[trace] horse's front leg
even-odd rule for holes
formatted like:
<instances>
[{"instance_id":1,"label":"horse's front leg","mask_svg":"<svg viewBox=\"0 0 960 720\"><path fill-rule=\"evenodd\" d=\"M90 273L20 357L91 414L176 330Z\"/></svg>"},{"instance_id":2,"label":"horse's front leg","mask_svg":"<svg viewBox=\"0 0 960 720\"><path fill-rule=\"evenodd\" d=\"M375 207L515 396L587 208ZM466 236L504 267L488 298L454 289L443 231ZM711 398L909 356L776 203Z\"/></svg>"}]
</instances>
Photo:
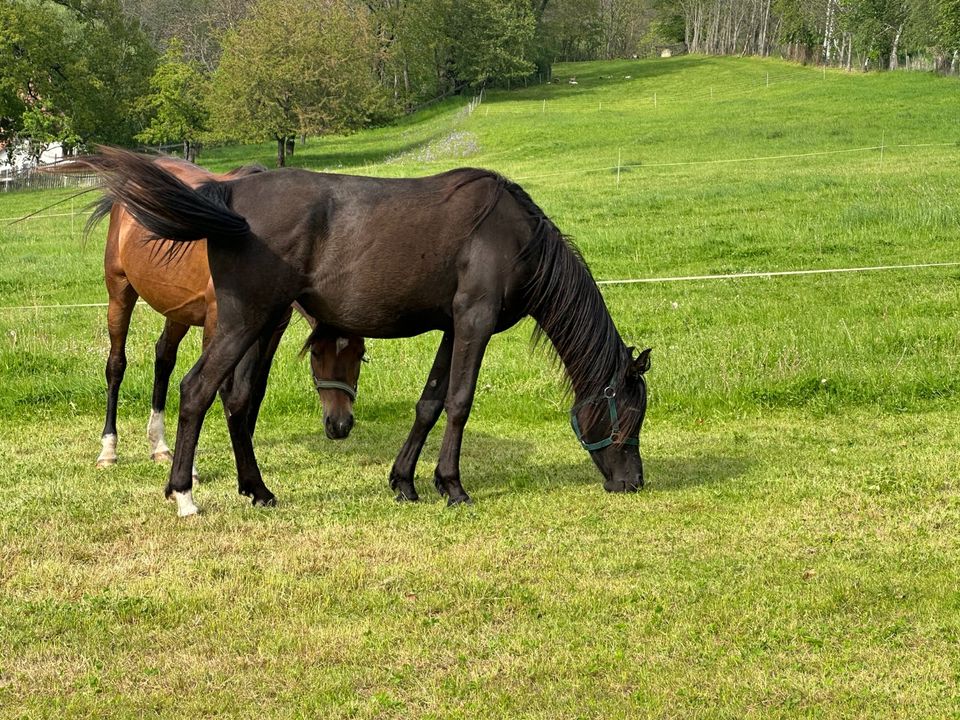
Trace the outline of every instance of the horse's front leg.
<instances>
[{"instance_id":1,"label":"horse's front leg","mask_svg":"<svg viewBox=\"0 0 960 720\"><path fill-rule=\"evenodd\" d=\"M240 319L233 321L223 318L218 333L212 338L196 364L184 378L180 386L180 409L174 460L165 493L167 497L177 500L179 516L191 515L199 512L192 498L192 470L196 448L205 414L212 403L218 389L264 330L272 318L262 316L258 319Z\"/></svg>"},{"instance_id":2,"label":"horse's front leg","mask_svg":"<svg viewBox=\"0 0 960 720\"><path fill-rule=\"evenodd\" d=\"M447 422L435 474L435 484L439 492L448 498L448 506L471 502L462 485L460 478L460 455L463 433L471 409L483 355L496 324L496 309L484 302L470 303L468 299L457 297L454 302L455 314L455 330L449 384L445 405Z\"/></svg>"},{"instance_id":3,"label":"horse's front leg","mask_svg":"<svg viewBox=\"0 0 960 720\"><path fill-rule=\"evenodd\" d=\"M414 478L416 465L426 439L443 410L444 399L447 393L450 374L450 365L453 346L453 332L446 332L443 336L432 367L416 408L415 420L407 439L400 451L390 472L390 485L397 493L396 500L401 501L405 500L416 501L419 497L415 489Z\"/></svg>"}]
</instances>

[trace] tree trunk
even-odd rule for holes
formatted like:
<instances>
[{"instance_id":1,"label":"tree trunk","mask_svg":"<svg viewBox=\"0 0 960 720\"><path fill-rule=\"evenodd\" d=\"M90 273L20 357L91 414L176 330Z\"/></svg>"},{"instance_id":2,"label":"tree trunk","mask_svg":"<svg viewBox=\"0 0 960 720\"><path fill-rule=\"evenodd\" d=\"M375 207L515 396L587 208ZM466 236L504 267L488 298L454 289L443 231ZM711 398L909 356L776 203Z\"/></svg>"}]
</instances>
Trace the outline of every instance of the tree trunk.
<instances>
[{"instance_id":1,"label":"tree trunk","mask_svg":"<svg viewBox=\"0 0 960 720\"><path fill-rule=\"evenodd\" d=\"M892 46L889 63L889 70L896 70L898 67L898 47L903 29L903 23L901 23L898 28L895 35Z\"/></svg>"},{"instance_id":2,"label":"tree trunk","mask_svg":"<svg viewBox=\"0 0 960 720\"><path fill-rule=\"evenodd\" d=\"M831 51L833 40L834 18L834 0L827 0L827 4L824 33L823 48L825 62L828 66L831 61Z\"/></svg>"},{"instance_id":3,"label":"tree trunk","mask_svg":"<svg viewBox=\"0 0 960 720\"><path fill-rule=\"evenodd\" d=\"M286 154L290 156L294 156L295 144L295 136L289 136L285 138L286 150Z\"/></svg>"},{"instance_id":4,"label":"tree trunk","mask_svg":"<svg viewBox=\"0 0 960 720\"><path fill-rule=\"evenodd\" d=\"M280 168L285 167L285 146L286 148L285 138L280 136L276 136L277 142L277 167Z\"/></svg>"}]
</instances>

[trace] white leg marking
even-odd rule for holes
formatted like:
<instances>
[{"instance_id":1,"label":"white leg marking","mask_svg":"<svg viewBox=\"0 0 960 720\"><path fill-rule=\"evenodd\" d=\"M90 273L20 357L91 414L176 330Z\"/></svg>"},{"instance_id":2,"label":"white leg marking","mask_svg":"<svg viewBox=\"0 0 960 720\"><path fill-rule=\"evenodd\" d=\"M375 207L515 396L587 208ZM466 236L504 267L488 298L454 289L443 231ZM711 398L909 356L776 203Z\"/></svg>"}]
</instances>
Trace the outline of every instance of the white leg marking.
<instances>
[{"instance_id":1,"label":"white leg marking","mask_svg":"<svg viewBox=\"0 0 960 720\"><path fill-rule=\"evenodd\" d=\"M151 409L150 418L148 422L147 432L147 436L150 447L151 458L157 461L170 461L172 458L172 454L165 440L165 432L164 413Z\"/></svg>"},{"instance_id":2,"label":"white leg marking","mask_svg":"<svg viewBox=\"0 0 960 720\"><path fill-rule=\"evenodd\" d=\"M177 492L173 492L173 496L176 501L178 508L178 517L185 517L198 514L200 509L193 503L192 490L188 490L183 493Z\"/></svg>"},{"instance_id":3,"label":"white leg marking","mask_svg":"<svg viewBox=\"0 0 960 720\"><path fill-rule=\"evenodd\" d=\"M110 466L117 462L116 446L117 444L117 435L113 434L109 434L102 437L102 449L95 464L99 468Z\"/></svg>"}]
</instances>

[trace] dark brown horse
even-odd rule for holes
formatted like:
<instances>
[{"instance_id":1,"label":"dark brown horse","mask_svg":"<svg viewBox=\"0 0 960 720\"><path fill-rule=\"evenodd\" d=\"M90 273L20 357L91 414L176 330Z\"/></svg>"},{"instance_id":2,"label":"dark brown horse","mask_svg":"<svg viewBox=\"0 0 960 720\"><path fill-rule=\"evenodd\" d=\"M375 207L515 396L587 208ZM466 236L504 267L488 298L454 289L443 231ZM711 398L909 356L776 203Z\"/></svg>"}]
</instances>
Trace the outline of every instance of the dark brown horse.
<instances>
[{"instance_id":1,"label":"dark brown horse","mask_svg":"<svg viewBox=\"0 0 960 720\"><path fill-rule=\"evenodd\" d=\"M98 206L91 220L91 225L108 214L109 221L104 260L105 280L108 293L108 328L111 347L106 367L107 405L101 452L97 460L97 468L116 464L117 428L116 421L119 390L126 365L125 344L132 312L139 296L166 318L164 330L157 343L152 408L147 429L151 458L155 461L172 461L172 454L165 440L164 411L170 376L174 367L179 344L191 326L203 327L205 347L216 329L217 303L209 268L205 240L192 244L172 262L164 262L162 249L172 247L168 242L149 243L150 234L121 205L106 197ZM317 331L311 344L311 370L323 404L325 432L331 438L345 438L353 425L353 406L364 348L364 338ZM263 345L258 374L253 383L248 425L253 432L265 388L267 373L276 349L290 318L289 310L280 319L271 336ZM193 164L173 158L157 158L152 161L192 187L219 177ZM218 178L241 177L264 171L259 165L239 169ZM307 315L312 327L317 324Z\"/></svg>"},{"instance_id":2,"label":"dark brown horse","mask_svg":"<svg viewBox=\"0 0 960 720\"><path fill-rule=\"evenodd\" d=\"M193 514L191 466L203 419L221 383L242 363L249 348L267 340L292 302L297 301L324 326L346 335L388 338L408 337L438 328L444 335L416 410L415 423L393 466L390 480L400 499L417 499L413 472L427 435L444 409L448 417L434 482L451 505L470 501L460 481L459 459L463 432L471 408L482 357L491 336L532 315L564 363L576 400L570 416L576 435L601 472L608 491L637 491L644 481L638 438L648 401L644 373L649 367L649 349L635 357L619 336L596 285L580 254L519 186L487 170L463 169L420 179L396 180L325 174L289 169L206 183L194 190L148 159L123 151L103 148L101 154L80 159L73 167L100 173L111 194L156 236L174 240L167 253L174 258L202 238L208 238L209 263L218 294L219 331L182 382L177 450L165 494L178 502L179 515ZM272 505L276 499L262 481L251 443L235 444L239 489L257 505ZM244 410L250 393L237 393L228 409Z\"/></svg>"}]
</instances>

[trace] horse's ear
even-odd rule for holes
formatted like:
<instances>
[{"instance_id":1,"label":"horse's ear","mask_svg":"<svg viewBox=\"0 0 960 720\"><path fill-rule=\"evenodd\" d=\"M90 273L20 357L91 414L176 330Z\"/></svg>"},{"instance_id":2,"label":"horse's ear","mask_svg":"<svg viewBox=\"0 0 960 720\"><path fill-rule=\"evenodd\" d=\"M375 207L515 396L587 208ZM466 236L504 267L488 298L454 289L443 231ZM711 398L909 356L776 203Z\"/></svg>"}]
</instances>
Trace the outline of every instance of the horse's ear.
<instances>
[{"instance_id":1,"label":"horse's ear","mask_svg":"<svg viewBox=\"0 0 960 720\"><path fill-rule=\"evenodd\" d=\"M650 355L653 348L648 348L639 353L637 358L633 361L632 368L633 373L637 375L642 375L650 369L651 365Z\"/></svg>"}]
</instances>

